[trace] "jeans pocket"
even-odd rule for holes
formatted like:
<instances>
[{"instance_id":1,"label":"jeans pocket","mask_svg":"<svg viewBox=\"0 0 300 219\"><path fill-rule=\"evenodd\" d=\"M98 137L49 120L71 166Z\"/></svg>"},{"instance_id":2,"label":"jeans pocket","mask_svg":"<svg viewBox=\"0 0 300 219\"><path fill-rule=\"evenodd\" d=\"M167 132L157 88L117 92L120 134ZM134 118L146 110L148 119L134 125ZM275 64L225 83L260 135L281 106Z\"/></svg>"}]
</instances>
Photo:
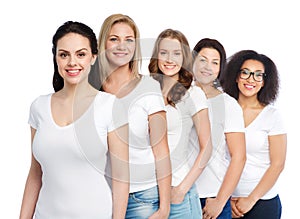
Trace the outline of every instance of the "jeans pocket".
<instances>
[{"instance_id":1,"label":"jeans pocket","mask_svg":"<svg viewBox=\"0 0 300 219\"><path fill-rule=\"evenodd\" d=\"M159 200L158 187L156 186L149 189L133 193L131 196L134 201L138 203L147 204L158 204L159 202Z\"/></svg>"},{"instance_id":2,"label":"jeans pocket","mask_svg":"<svg viewBox=\"0 0 300 219\"><path fill-rule=\"evenodd\" d=\"M171 203L171 207L170 212L169 219L182 218L190 218L191 216L191 214L190 203L189 198L187 194L184 199L181 203L175 204Z\"/></svg>"}]
</instances>

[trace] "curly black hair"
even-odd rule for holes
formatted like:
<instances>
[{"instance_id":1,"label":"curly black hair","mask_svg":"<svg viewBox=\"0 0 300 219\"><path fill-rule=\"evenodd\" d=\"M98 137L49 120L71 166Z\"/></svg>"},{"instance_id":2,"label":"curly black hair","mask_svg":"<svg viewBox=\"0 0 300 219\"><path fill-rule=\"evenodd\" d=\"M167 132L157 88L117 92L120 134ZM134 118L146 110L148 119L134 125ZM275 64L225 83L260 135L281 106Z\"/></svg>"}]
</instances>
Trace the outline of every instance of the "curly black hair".
<instances>
[{"instance_id":1,"label":"curly black hair","mask_svg":"<svg viewBox=\"0 0 300 219\"><path fill-rule=\"evenodd\" d=\"M263 104L263 105L267 105L274 102L277 98L279 91L279 76L277 68L274 62L267 56L263 54L260 54L253 50L241 50L231 56L228 60L225 70L224 74L222 74L220 78L220 82L222 86L224 91L233 97L238 101L239 93L238 84L237 86L236 80L239 76L241 67L245 61L250 60L255 60L261 62L264 66L265 71L266 75L264 78L264 85L258 93L257 97L259 102Z\"/></svg>"}]
</instances>

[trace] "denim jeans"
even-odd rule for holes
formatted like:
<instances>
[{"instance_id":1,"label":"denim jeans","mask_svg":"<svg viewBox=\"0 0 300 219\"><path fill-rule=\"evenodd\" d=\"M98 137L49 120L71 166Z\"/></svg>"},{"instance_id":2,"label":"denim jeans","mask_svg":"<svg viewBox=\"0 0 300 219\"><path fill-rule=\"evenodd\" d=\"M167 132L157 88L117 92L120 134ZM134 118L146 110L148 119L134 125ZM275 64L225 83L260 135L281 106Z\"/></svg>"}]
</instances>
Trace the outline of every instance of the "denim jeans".
<instances>
[{"instance_id":1,"label":"denim jeans","mask_svg":"<svg viewBox=\"0 0 300 219\"><path fill-rule=\"evenodd\" d=\"M197 193L195 185L192 186L192 187L185 196L183 202L179 204L171 204L169 219L202 219L202 212L199 199L198 193Z\"/></svg>"},{"instance_id":2,"label":"denim jeans","mask_svg":"<svg viewBox=\"0 0 300 219\"><path fill-rule=\"evenodd\" d=\"M159 206L159 199L158 186L156 186L149 189L132 193L129 194L128 204L126 214L126 219L145 219L152 215L152 214L158 210Z\"/></svg>"},{"instance_id":3,"label":"denim jeans","mask_svg":"<svg viewBox=\"0 0 300 219\"><path fill-rule=\"evenodd\" d=\"M231 207L230 200L229 198L225 205L222 211L218 217L216 218L219 219L232 219L231 214ZM206 202L206 198L200 198L200 200L202 208L204 207Z\"/></svg>"},{"instance_id":4,"label":"denim jeans","mask_svg":"<svg viewBox=\"0 0 300 219\"><path fill-rule=\"evenodd\" d=\"M274 198L266 200L258 200L251 210L244 215L243 219L280 219L281 217L282 209L281 202L279 196L280 195L278 195L274 197Z\"/></svg>"}]
</instances>

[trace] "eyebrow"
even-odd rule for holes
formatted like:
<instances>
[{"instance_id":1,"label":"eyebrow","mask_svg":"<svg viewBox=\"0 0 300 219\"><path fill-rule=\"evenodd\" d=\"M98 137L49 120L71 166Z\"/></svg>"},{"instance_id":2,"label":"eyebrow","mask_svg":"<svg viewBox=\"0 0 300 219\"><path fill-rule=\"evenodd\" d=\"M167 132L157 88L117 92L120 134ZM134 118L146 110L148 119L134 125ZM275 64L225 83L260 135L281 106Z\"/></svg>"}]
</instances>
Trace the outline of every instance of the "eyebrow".
<instances>
[{"instance_id":1,"label":"eyebrow","mask_svg":"<svg viewBox=\"0 0 300 219\"><path fill-rule=\"evenodd\" d=\"M169 49L168 49L160 48L162 49L158 49L160 50L169 51ZM174 50L170 50L173 51L182 51L182 49L176 49Z\"/></svg>"},{"instance_id":2,"label":"eyebrow","mask_svg":"<svg viewBox=\"0 0 300 219\"><path fill-rule=\"evenodd\" d=\"M84 50L84 51L88 51L88 49L87 48L84 48L80 49L74 52L80 52ZM66 52L69 53L69 51L64 49L59 49L58 51Z\"/></svg>"},{"instance_id":3,"label":"eyebrow","mask_svg":"<svg viewBox=\"0 0 300 219\"><path fill-rule=\"evenodd\" d=\"M220 58L214 58L211 60L216 61L220 61L222 59ZM200 55L197 56L202 57L206 59L207 59L209 58L203 55L198 54Z\"/></svg>"},{"instance_id":4,"label":"eyebrow","mask_svg":"<svg viewBox=\"0 0 300 219\"><path fill-rule=\"evenodd\" d=\"M108 36L111 37L115 37L119 38L120 36L115 34L111 34L111 35ZM135 36L131 35L127 35L129 36L125 36L125 38L135 38Z\"/></svg>"},{"instance_id":5,"label":"eyebrow","mask_svg":"<svg viewBox=\"0 0 300 219\"><path fill-rule=\"evenodd\" d=\"M253 71L246 67L245 67L243 68L242 69L242 70L246 70L245 69L251 72L255 72L254 73L259 72L262 73L260 72L264 72L264 70L260 70L259 68L259 70L255 70Z\"/></svg>"}]
</instances>

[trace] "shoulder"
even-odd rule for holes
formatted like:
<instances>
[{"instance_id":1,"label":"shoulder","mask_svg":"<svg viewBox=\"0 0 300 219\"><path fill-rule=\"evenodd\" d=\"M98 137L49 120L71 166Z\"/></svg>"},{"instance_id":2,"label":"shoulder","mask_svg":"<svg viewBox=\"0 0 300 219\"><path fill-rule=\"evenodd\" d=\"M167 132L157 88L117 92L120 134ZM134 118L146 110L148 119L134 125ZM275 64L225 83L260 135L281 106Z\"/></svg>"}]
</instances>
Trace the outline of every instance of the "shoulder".
<instances>
[{"instance_id":1,"label":"shoulder","mask_svg":"<svg viewBox=\"0 0 300 219\"><path fill-rule=\"evenodd\" d=\"M225 112L227 117L237 117L239 115L241 117L243 117L243 111L237 100L231 96L226 93L223 93L222 95L224 100Z\"/></svg>"},{"instance_id":2,"label":"shoulder","mask_svg":"<svg viewBox=\"0 0 300 219\"><path fill-rule=\"evenodd\" d=\"M155 78L154 80L152 76L143 74L144 75L140 75L142 81L156 81Z\"/></svg>"},{"instance_id":3,"label":"shoulder","mask_svg":"<svg viewBox=\"0 0 300 219\"><path fill-rule=\"evenodd\" d=\"M223 95L224 101L227 106L231 108L231 107L234 108L241 108L237 100L231 96L226 93L223 93Z\"/></svg>"},{"instance_id":4,"label":"shoulder","mask_svg":"<svg viewBox=\"0 0 300 219\"><path fill-rule=\"evenodd\" d=\"M96 95L96 99L107 100L113 99L117 97L113 94L103 91L98 91L98 94Z\"/></svg>"},{"instance_id":5,"label":"shoulder","mask_svg":"<svg viewBox=\"0 0 300 219\"><path fill-rule=\"evenodd\" d=\"M115 95L102 91L99 91L96 97L95 98L95 103L96 105L100 105L102 107L108 105L112 105L115 101L117 99Z\"/></svg>"},{"instance_id":6,"label":"shoulder","mask_svg":"<svg viewBox=\"0 0 300 219\"><path fill-rule=\"evenodd\" d=\"M143 83L147 85L151 84L149 85L153 86L160 86L159 82L152 77L153 76L147 75L142 75L141 78L141 83Z\"/></svg>"},{"instance_id":7,"label":"shoulder","mask_svg":"<svg viewBox=\"0 0 300 219\"><path fill-rule=\"evenodd\" d=\"M205 94L202 89L196 86L191 86L188 90L186 94L183 98L183 103L187 103L189 105L187 106L192 114L192 115L197 112L203 109L208 108L208 102L206 97Z\"/></svg>"},{"instance_id":8,"label":"shoulder","mask_svg":"<svg viewBox=\"0 0 300 219\"><path fill-rule=\"evenodd\" d=\"M268 124L272 126L273 127L278 127L284 124L284 120L283 116L280 110L275 106L271 104L268 105L266 105L260 113L261 122L265 124Z\"/></svg>"},{"instance_id":9,"label":"shoulder","mask_svg":"<svg viewBox=\"0 0 300 219\"><path fill-rule=\"evenodd\" d=\"M263 114L263 119L262 119L265 124L269 124L270 126L270 130L269 135L285 134L287 132L286 128L285 119L284 119L280 109L277 107L271 104L270 104L266 106L265 107L262 112Z\"/></svg>"},{"instance_id":10,"label":"shoulder","mask_svg":"<svg viewBox=\"0 0 300 219\"><path fill-rule=\"evenodd\" d=\"M38 118L43 117L43 115L45 115L49 112L50 106L51 97L53 93L45 95L41 95L35 98L32 102L29 109L30 115L30 121L38 121ZM36 122L32 122L31 126L32 125L34 126L32 127L37 127L33 125L33 123L37 123Z\"/></svg>"},{"instance_id":11,"label":"shoulder","mask_svg":"<svg viewBox=\"0 0 300 219\"><path fill-rule=\"evenodd\" d=\"M53 93L51 93L47 94L41 95L37 97L33 100L31 104L31 108L33 107L37 107L43 105L45 105L49 100L50 102L50 99Z\"/></svg>"},{"instance_id":12,"label":"shoulder","mask_svg":"<svg viewBox=\"0 0 300 219\"><path fill-rule=\"evenodd\" d=\"M237 103L237 100L233 98L233 97L226 93L222 93L223 97L226 102L233 103Z\"/></svg>"},{"instance_id":13,"label":"shoulder","mask_svg":"<svg viewBox=\"0 0 300 219\"><path fill-rule=\"evenodd\" d=\"M37 96L33 101L33 103L36 102L48 100L50 97L51 99L51 96L55 93L48 93L50 94L45 94Z\"/></svg>"},{"instance_id":14,"label":"shoulder","mask_svg":"<svg viewBox=\"0 0 300 219\"><path fill-rule=\"evenodd\" d=\"M204 91L199 87L194 85L191 85L188 91L191 93L200 93L204 95Z\"/></svg>"},{"instance_id":15,"label":"shoulder","mask_svg":"<svg viewBox=\"0 0 300 219\"><path fill-rule=\"evenodd\" d=\"M143 95L156 94L161 94L161 90L159 82L157 81L149 75L142 75L139 83L134 90L134 92L132 92L134 96L136 95L145 94Z\"/></svg>"},{"instance_id":16,"label":"shoulder","mask_svg":"<svg viewBox=\"0 0 300 219\"><path fill-rule=\"evenodd\" d=\"M114 95L103 91L99 91L95 99L95 106L97 110L98 111L114 112L119 112L120 116L122 113L120 112L125 110L124 102L120 99L118 98Z\"/></svg>"},{"instance_id":17,"label":"shoulder","mask_svg":"<svg viewBox=\"0 0 300 219\"><path fill-rule=\"evenodd\" d=\"M197 98L201 98L205 100L207 99L204 92L200 87L193 85L188 89L188 92L190 95L192 99Z\"/></svg>"},{"instance_id":18,"label":"shoulder","mask_svg":"<svg viewBox=\"0 0 300 219\"><path fill-rule=\"evenodd\" d=\"M278 113L280 111L279 108L274 105L270 104L264 107L267 109L265 109L266 111L276 113L277 112Z\"/></svg>"},{"instance_id":19,"label":"shoulder","mask_svg":"<svg viewBox=\"0 0 300 219\"><path fill-rule=\"evenodd\" d=\"M266 108L264 109L265 113L266 114L270 116L272 118L278 117L282 117L282 114L280 109L274 105L270 104L264 107Z\"/></svg>"}]
</instances>

